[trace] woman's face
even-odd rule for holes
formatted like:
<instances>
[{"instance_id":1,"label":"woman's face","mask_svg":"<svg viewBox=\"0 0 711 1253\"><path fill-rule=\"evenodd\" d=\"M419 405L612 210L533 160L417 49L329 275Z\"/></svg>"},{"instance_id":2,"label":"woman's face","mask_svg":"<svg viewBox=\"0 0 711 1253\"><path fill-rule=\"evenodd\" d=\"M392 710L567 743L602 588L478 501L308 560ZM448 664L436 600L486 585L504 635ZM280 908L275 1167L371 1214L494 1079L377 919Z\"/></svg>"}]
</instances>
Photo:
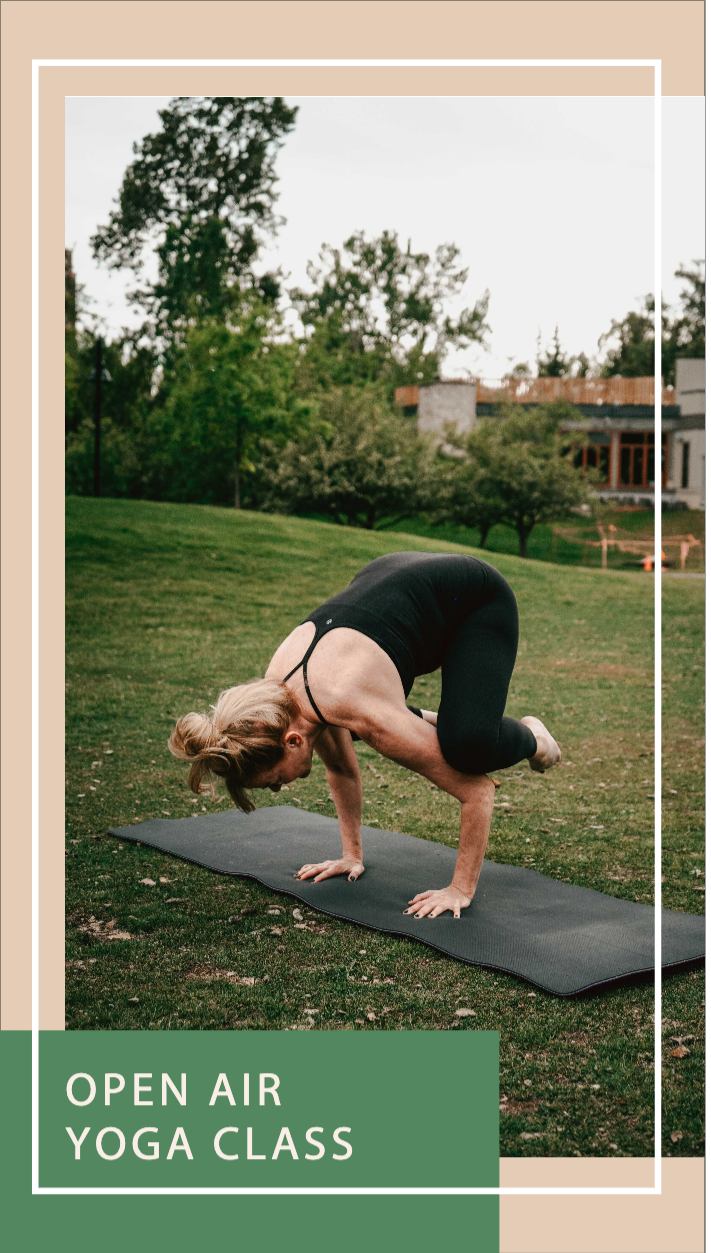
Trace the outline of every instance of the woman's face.
<instances>
[{"instance_id":1,"label":"woman's face","mask_svg":"<svg viewBox=\"0 0 711 1253\"><path fill-rule=\"evenodd\" d=\"M302 736L288 738L283 755L279 762L269 770L257 776L251 787L261 789L266 788L277 793L283 785L291 782L298 778L306 778L310 773L312 765L312 747L306 743Z\"/></svg>"}]
</instances>

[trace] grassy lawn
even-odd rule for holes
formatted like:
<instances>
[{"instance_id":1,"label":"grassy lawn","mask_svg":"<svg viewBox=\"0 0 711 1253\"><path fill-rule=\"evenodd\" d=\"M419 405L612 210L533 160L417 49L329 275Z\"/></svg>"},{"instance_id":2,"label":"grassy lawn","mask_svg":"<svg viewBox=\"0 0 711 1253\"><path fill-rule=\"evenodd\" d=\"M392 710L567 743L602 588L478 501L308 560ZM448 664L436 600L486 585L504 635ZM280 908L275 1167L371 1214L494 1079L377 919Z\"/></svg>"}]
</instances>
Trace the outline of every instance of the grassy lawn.
<instances>
[{"instance_id":1,"label":"grassy lawn","mask_svg":"<svg viewBox=\"0 0 711 1253\"><path fill-rule=\"evenodd\" d=\"M203 811L187 789L186 769L164 747L176 716L211 703L222 688L263 673L272 651L297 622L375 556L398 550L455 550L456 546L400 533L369 533L307 521L202 507L70 498L67 525L67 1026L73 1029L251 1029L270 1028L499 1030L501 1034L502 1156L641 1156L653 1154L653 988L646 984L572 1001L558 1000L512 977L463 965L414 942L388 937L303 909L308 929L295 929L289 900L248 881L229 879L105 835L109 826ZM486 553L514 586L521 614L521 644L507 711L543 714L562 745L564 766L542 779L522 766L502 773L488 857L621 896L651 903L653 892L652 582L638 574L569 568ZM673 910L703 911L702 673L703 582L675 580L665 586L664 901ZM703 1153L703 974L697 971L667 979L664 992L664 1154L691 1156ZM359 743L366 799L365 821L455 845L458 804ZM319 762L310 776L278 794L259 793L259 804L290 804L334 814ZM439 676L428 676L413 688L413 702L437 708ZM376 765L390 785L384 790L368 765ZM278 907L283 935L270 935ZM474 1009L472 1017L455 1018L459 1006ZM688 1055L672 1058L681 1037ZM112 928L131 939L108 941Z\"/></svg>"}]
</instances>

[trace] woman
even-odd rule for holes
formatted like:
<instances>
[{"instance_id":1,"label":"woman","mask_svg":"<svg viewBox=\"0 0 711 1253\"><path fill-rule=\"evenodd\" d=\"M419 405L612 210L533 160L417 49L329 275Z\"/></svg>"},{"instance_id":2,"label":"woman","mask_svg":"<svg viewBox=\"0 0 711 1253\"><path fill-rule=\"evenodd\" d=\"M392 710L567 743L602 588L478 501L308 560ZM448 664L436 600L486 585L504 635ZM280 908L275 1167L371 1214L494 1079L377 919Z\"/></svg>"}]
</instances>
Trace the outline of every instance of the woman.
<instances>
[{"instance_id":1,"label":"woman","mask_svg":"<svg viewBox=\"0 0 711 1253\"><path fill-rule=\"evenodd\" d=\"M317 882L344 873L353 882L363 873L361 834L362 787L353 740L359 738L386 757L426 777L462 803L459 851L451 885L418 892L403 912L430 919L450 910L457 919L474 897L489 835L495 786L486 774L526 760L541 773L561 760L557 744L539 719L528 716L519 722L503 715L518 643L518 616L514 594L503 576L487 563L466 555L409 552L379 557L360 571L345 590L327 601L291 632L273 655L264 679L228 689L220 695L212 719L192 712L179 720L168 744L174 755L191 762L190 787L199 794L211 772L223 777L234 803L248 813L254 808L245 788L268 788L276 793L284 784L309 775L314 751L323 759L344 842L342 858L302 866L295 878ZM415 677L442 668L442 694L438 714L405 705Z\"/></svg>"}]
</instances>

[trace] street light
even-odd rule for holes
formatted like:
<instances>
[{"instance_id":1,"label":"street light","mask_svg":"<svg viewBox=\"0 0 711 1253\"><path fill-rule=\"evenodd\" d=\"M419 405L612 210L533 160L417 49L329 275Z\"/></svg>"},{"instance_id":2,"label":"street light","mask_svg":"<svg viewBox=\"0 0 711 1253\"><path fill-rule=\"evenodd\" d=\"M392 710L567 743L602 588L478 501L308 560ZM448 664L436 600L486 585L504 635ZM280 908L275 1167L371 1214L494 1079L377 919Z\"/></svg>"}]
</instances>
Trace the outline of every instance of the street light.
<instances>
[{"instance_id":1,"label":"street light","mask_svg":"<svg viewBox=\"0 0 711 1253\"><path fill-rule=\"evenodd\" d=\"M100 497L100 447L102 382L111 382L112 378L107 370L102 367L102 341L100 337L96 340L96 362L95 367L90 373L89 378L95 382L94 411L95 430L94 435L94 497Z\"/></svg>"}]
</instances>

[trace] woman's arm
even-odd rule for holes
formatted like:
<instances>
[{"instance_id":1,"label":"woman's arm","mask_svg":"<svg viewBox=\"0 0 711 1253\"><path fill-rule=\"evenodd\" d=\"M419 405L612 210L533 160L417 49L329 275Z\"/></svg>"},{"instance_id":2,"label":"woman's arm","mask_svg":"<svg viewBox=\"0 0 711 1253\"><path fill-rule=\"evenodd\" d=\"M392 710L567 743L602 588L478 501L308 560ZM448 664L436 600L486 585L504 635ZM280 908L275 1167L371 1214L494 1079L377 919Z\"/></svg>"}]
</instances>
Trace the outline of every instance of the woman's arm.
<instances>
[{"instance_id":1,"label":"woman's arm","mask_svg":"<svg viewBox=\"0 0 711 1253\"><path fill-rule=\"evenodd\" d=\"M362 786L358 761L349 732L340 727L329 726L321 733L315 744L315 750L324 762L328 782L337 812L343 845L343 855L341 859L303 866L295 877L302 879L313 878L314 882L346 872L350 881L357 879L363 872L361 836Z\"/></svg>"},{"instance_id":2,"label":"woman's arm","mask_svg":"<svg viewBox=\"0 0 711 1253\"><path fill-rule=\"evenodd\" d=\"M453 769L442 756L435 727L427 720L421 719L406 709L394 708L390 702L373 703L367 718L359 718L354 728L362 739L383 755L427 777L443 790L456 797L462 805L459 851L451 884L447 888L420 893L412 899L406 912L421 917L435 917L451 908L456 918L470 904L476 889L488 841L493 808L494 784L487 776L467 775Z\"/></svg>"}]
</instances>

